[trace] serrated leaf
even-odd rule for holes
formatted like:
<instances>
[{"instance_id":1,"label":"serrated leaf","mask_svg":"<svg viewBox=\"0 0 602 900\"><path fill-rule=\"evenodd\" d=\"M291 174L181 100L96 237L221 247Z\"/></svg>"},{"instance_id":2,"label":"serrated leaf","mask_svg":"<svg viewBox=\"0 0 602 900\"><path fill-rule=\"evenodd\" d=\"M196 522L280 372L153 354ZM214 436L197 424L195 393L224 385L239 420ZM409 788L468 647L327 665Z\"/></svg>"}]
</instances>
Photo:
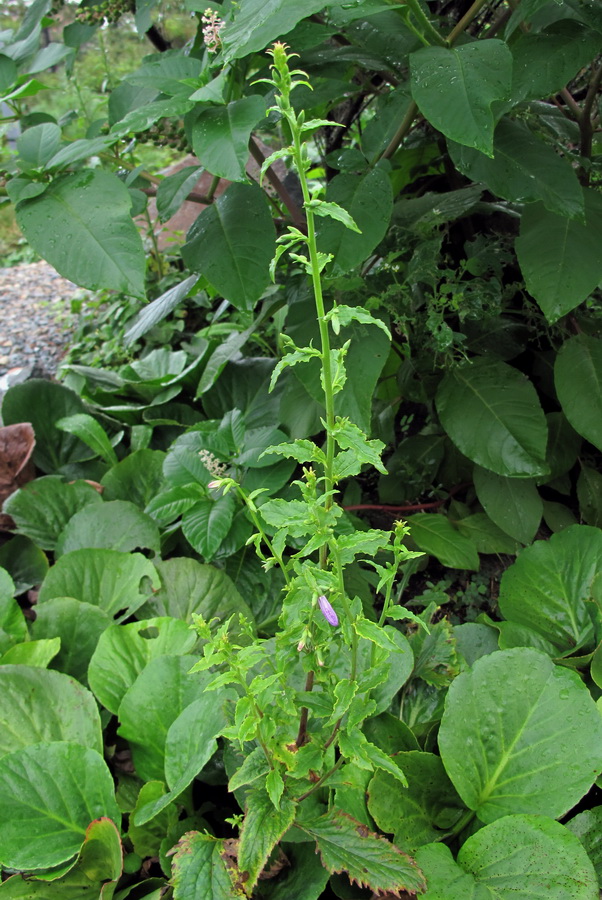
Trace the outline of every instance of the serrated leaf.
<instances>
[{"instance_id":1,"label":"serrated leaf","mask_svg":"<svg viewBox=\"0 0 602 900\"><path fill-rule=\"evenodd\" d=\"M323 864L331 874L345 872L353 882L369 887L374 891L388 892L399 897L402 890L413 893L424 890L426 884L420 870L414 861L383 837L373 833L366 827L340 811L334 810L321 817L299 825L301 829L315 839Z\"/></svg>"},{"instance_id":2,"label":"serrated leaf","mask_svg":"<svg viewBox=\"0 0 602 900\"><path fill-rule=\"evenodd\" d=\"M347 228L361 235L361 230L357 225L350 213L338 204L333 202L316 200L309 203L308 209L320 217L331 218L342 223Z\"/></svg>"},{"instance_id":3,"label":"serrated leaf","mask_svg":"<svg viewBox=\"0 0 602 900\"><path fill-rule=\"evenodd\" d=\"M253 791L247 795L247 809L241 832L238 861L240 871L247 873L245 889L249 894L256 884L270 853L277 842L293 823L297 806L289 799L285 797L281 799L279 809L275 810L271 800L263 788Z\"/></svg>"},{"instance_id":4,"label":"serrated leaf","mask_svg":"<svg viewBox=\"0 0 602 900\"><path fill-rule=\"evenodd\" d=\"M368 439L362 430L355 424L347 419L336 417L332 433L338 445L344 450L353 450L359 461L372 465L385 475L387 470L381 460L381 455L385 445L379 439Z\"/></svg>"},{"instance_id":5,"label":"serrated leaf","mask_svg":"<svg viewBox=\"0 0 602 900\"><path fill-rule=\"evenodd\" d=\"M370 312L359 307L351 307L344 305L337 305L330 310L325 316L325 320L331 322L334 331L338 334L340 328L349 325L352 321L356 321L362 324L369 324L378 327L391 339L390 331L382 320L374 316Z\"/></svg>"},{"instance_id":6,"label":"serrated leaf","mask_svg":"<svg viewBox=\"0 0 602 900\"><path fill-rule=\"evenodd\" d=\"M173 872L172 879L174 900L235 900L245 897L245 893L238 884L238 876L232 859L225 851L225 842L214 838L210 835L197 832L188 832L178 842L173 859Z\"/></svg>"}]
</instances>

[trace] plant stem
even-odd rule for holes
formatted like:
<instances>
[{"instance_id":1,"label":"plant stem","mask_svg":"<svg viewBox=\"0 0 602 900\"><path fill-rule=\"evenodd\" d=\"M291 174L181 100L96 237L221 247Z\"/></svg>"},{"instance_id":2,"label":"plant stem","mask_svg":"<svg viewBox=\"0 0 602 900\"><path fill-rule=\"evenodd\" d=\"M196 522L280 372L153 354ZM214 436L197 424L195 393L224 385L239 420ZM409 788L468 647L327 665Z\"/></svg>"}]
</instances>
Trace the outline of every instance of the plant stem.
<instances>
[{"instance_id":1,"label":"plant stem","mask_svg":"<svg viewBox=\"0 0 602 900\"><path fill-rule=\"evenodd\" d=\"M475 0L471 6L448 35L447 40L448 45L452 46L456 40L468 26L486 4L489 0Z\"/></svg>"},{"instance_id":2,"label":"plant stem","mask_svg":"<svg viewBox=\"0 0 602 900\"><path fill-rule=\"evenodd\" d=\"M444 37L436 30L416 0L406 0L406 5L420 25L423 31L424 36L432 43L442 46L448 45Z\"/></svg>"},{"instance_id":3,"label":"plant stem","mask_svg":"<svg viewBox=\"0 0 602 900\"><path fill-rule=\"evenodd\" d=\"M326 780L340 768L344 761L344 757L341 756L330 770L326 773L306 792L296 799L297 803L301 802L308 797L315 791L323 785Z\"/></svg>"}]
</instances>

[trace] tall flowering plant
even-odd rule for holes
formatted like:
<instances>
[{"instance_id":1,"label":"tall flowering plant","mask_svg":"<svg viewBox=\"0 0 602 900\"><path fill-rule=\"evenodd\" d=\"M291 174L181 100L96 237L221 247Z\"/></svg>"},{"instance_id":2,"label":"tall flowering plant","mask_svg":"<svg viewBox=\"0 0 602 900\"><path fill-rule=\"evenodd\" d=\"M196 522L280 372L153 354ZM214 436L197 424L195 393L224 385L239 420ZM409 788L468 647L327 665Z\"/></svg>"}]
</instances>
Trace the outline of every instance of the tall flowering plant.
<instances>
[{"instance_id":1,"label":"tall flowering plant","mask_svg":"<svg viewBox=\"0 0 602 900\"><path fill-rule=\"evenodd\" d=\"M227 872L234 888L250 896L279 840L316 840L326 873L344 870L354 880L377 891L418 890L423 881L414 861L354 818L342 786L382 769L406 786L405 774L395 761L366 736L365 721L388 708L411 655L403 634L390 622L407 618L423 622L395 602L396 585L415 554L403 544L409 529L399 521L392 530L355 530L337 500L338 484L369 465L385 473L381 458L383 443L368 437L355 423L336 414L336 398L346 381L345 357L351 341L334 350L330 337L356 321L386 330L386 325L364 309L325 302L322 278L331 256L318 251L315 217L332 217L356 232L358 227L346 209L322 199L321 188L310 189L308 174L311 164L306 142L319 127L333 124L319 119L308 120L291 105L291 94L300 85L309 86L305 72L290 67L291 56L285 44L274 44L270 79L263 80L275 89L274 110L291 142L265 160L261 176L277 157L289 158L299 177L307 226L305 232L293 226L280 238L272 272L285 252L301 266L311 280L321 347L297 346L284 335L285 353L273 371L271 389L284 369L319 359L325 411L323 444L300 439L270 447L265 453L295 459L302 467L302 477L294 483L298 498L262 500L262 489L247 494L232 478L218 478L209 485L213 491L236 492L243 500L257 531L251 539L266 568L279 566L286 586L278 631L274 639L258 640L244 619L224 623L215 631L212 622L196 619L198 633L205 641L202 657L192 671L211 670L210 690L230 689L232 718L221 734L230 744L235 762L229 784L246 812L240 820L240 837ZM358 558L375 570L375 605L370 607L350 590L346 571Z\"/></svg>"}]
</instances>

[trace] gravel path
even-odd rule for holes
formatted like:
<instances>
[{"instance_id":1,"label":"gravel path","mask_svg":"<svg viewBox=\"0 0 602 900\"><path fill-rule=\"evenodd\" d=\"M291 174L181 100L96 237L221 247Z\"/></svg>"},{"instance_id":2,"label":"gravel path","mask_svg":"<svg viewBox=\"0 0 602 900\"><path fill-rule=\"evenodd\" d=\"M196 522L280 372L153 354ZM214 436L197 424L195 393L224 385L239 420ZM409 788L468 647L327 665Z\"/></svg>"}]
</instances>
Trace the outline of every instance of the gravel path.
<instances>
[{"instance_id":1,"label":"gravel path","mask_svg":"<svg viewBox=\"0 0 602 900\"><path fill-rule=\"evenodd\" d=\"M41 261L0 269L0 390L14 379L21 380L22 374L19 370L30 368L34 375L48 376L54 373L66 350L77 316L70 312L70 298L87 293L59 275L48 263Z\"/></svg>"}]
</instances>

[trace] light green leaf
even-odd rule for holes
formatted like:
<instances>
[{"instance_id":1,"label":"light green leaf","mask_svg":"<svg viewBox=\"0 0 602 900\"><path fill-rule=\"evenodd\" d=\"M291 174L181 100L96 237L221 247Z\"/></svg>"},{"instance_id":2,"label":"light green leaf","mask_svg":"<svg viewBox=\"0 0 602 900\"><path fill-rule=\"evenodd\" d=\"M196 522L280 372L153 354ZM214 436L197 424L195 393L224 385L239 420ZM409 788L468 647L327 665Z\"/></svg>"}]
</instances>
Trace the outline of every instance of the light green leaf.
<instances>
[{"instance_id":1,"label":"light green leaf","mask_svg":"<svg viewBox=\"0 0 602 900\"><path fill-rule=\"evenodd\" d=\"M310 202L308 207L314 214L321 217L330 218L342 223L348 229L357 233L362 234L360 230L350 214L342 207L338 203L316 200Z\"/></svg>"},{"instance_id":2,"label":"light green leaf","mask_svg":"<svg viewBox=\"0 0 602 900\"><path fill-rule=\"evenodd\" d=\"M587 299L602 278L602 260L598 251L602 237L602 199L598 193L592 190L584 190L586 222L560 216L545 209L542 203L528 205L522 215L520 235L516 241L516 250L520 266L528 290L535 299L549 322L553 323Z\"/></svg>"},{"instance_id":3,"label":"light green leaf","mask_svg":"<svg viewBox=\"0 0 602 900\"><path fill-rule=\"evenodd\" d=\"M511 201L530 202L541 200L548 211L572 218L583 216L584 210L583 193L575 172L569 162L558 155L550 146L539 139L526 124L505 118L496 127L494 138L494 155L490 159L477 150L451 142L447 143L455 166L474 182L484 182L495 195Z\"/></svg>"},{"instance_id":4,"label":"light green leaf","mask_svg":"<svg viewBox=\"0 0 602 900\"><path fill-rule=\"evenodd\" d=\"M158 528L152 519L129 501L116 500L87 506L71 518L59 537L55 550L57 556L85 548L99 548L110 549L124 552L146 548L159 552L160 540Z\"/></svg>"},{"instance_id":5,"label":"light green leaf","mask_svg":"<svg viewBox=\"0 0 602 900\"><path fill-rule=\"evenodd\" d=\"M467 43L451 48L433 46L422 48L410 55L412 96L426 120L450 139L493 157L493 140L494 120L491 107L494 101L505 100L510 96L512 69L512 55L505 42L495 39L487 39Z\"/></svg>"},{"instance_id":6,"label":"light green leaf","mask_svg":"<svg viewBox=\"0 0 602 900\"><path fill-rule=\"evenodd\" d=\"M40 589L38 600L39 607L53 598L70 597L97 606L111 617L120 614L118 622L128 618L148 599L150 594L160 586L158 574L152 563L139 553L128 553L102 548L87 548L64 554L49 571Z\"/></svg>"},{"instance_id":7,"label":"light green leaf","mask_svg":"<svg viewBox=\"0 0 602 900\"><path fill-rule=\"evenodd\" d=\"M214 175L236 182L243 182L247 180L246 167L249 157L249 139L253 129L259 121L265 117L265 102L261 96L252 95L229 103L225 106L210 107L201 110L192 126L192 144L195 154L206 169Z\"/></svg>"},{"instance_id":8,"label":"light green leaf","mask_svg":"<svg viewBox=\"0 0 602 900\"><path fill-rule=\"evenodd\" d=\"M5 502L3 508L14 520L20 533L35 541L39 547L53 551L61 534L71 519L80 511L91 505L97 509L102 503L99 493L90 485L83 481L77 481L71 484L67 483L59 476L46 476L30 482L10 496Z\"/></svg>"},{"instance_id":9,"label":"light green leaf","mask_svg":"<svg viewBox=\"0 0 602 900\"><path fill-rule=\"evenodd\" d=\"M104 501L121 500L127 500L144 510L149 501L160 491L164 483L162 467L166 456L162 451L146 449L138 449L130 453L122 460L114 466L102 477L103 497Z\"/></svg>"},{"instance_id":10,"label":"light green leaf","mask_svg":"<svg viewBox=\"0 0 602 900\"><path fill-rule=\"evenodd\" d=\"M416 859L426 875L428 888L423 900L448 900L461 897L467 900L514 900L518 897L528 897L532 900L592 900L597 894L596 876L587 854L576 838L557 822L539 816L513 815L498 820L472 835L462 847L455 863L448 847L440 843L427 845L416 852Z\"/></svg>"},{"instance_id":11,"label":"light green leaf","mask_svg":"<svg viewBox=\"0 0 602 900\"><path fill-rule=\"evenodd\" d=\"M31 627L32 639L49 638L57 635L60 639L60 649L55 659L55 667L83 683L87 683L87 674L89 663L102 633L113 621L109 615L97 606L67 596L50 599L36 607L36 618Z\"/></svg>"},{"instance_id":12,"label":"light green leaf","mask_svg":"<svg viewBox=\"0 0 602 900\"><path fill-rule=\"evenodd\" d=\"M250 754L245 757L242 764L230 778L228 784L228 790L233 793L239 788L252 783L262 776L267 774L270 770L269 764L262 747L256 747Z\"/></svg>"},{"instance_id":13,"label":"light green leaf","mask_svg":"<svg viewBox=\"0 0 602 900\"><path fill-rule=\"evenodd\" d=\"M391 335L389 330L383 321L375 316L370 312L359 307L351 307L344 305L337 305L330 310L323 319L332 323L333 329L337 335L341 327L347 327L352 321L356 321L362 324L370 324L380 328L386 335L391 340Z\"/></svg>"},{"instance_id":14,"label":"light green leaf","mask_svg":"<svg viewBox=\"0 0 602 900\"><path fill-rule=\"evenodd\" d=\"M386 473L386 469L381 460L381 455L384 448L383 442L377 439L368 439L361 428L346 418L336 417L332 434L341 450L352 450L361 462L372 465L382 473Z\"/></svg>"},{"instance_id":15,"label":"light green leaf","mask_svg":"<svg viewBox=\"0 0 602 900\"><path fill-rule=\"evenodd\" d=\"M595 868L599 881L602 880L602 806L597 806L578 814L565 823L565 827L580 840Z\"/></svg>"},{"instance_id":16,"label":"light green leaf","mask_svg":"<svg viewBox=\"0 0 602 900\"><path fill-rule=\"evenodd\" d=\"M339 174L329 183L326 195L327 207L338 206L343 207L357 227L355 231L350 229L349 225L333 218L328 219L319 225L317 236L319 250L323 253L334 255L334 270L342 274L354 268L367 258L384 237L388 227L393 207L393 196L389 176L380 168L374 168L364 175Z\"/></svg>"},{"instance_id":17,"label":"light green leaf","mask_svg":"<svg viewBox=\"0 0 602 900\"><path fill-rule=\"evenodd\" d=\"M602 568L602 530L584 525L575 525L553 535L548 541L539 541L522 551L515 563L504 572L500 584L499 607L504 617L512 622L530 629L540 635L557 648L558 656L591 644L594 636L593 625L588 610L588 603L599 591L597 584Z\"/></svg>"},{"instance_id":18,"label":"light green leaf","mask_svg":"<svg viewBox=\"0 0 602 900\"><path fill-rule=\"evenodd\" d=\"M477 571L479 567L479 560L477 551L472 541L457 530L454 527L446 516L434 513L419 513L409 517L408 521L412 539L420 549L434 556L443 564L452 568L473 570Z\"/></svg>"},{"instance_id":19,"label":"light green leaf","mask_svg":"<svg viewBox=\"0 0 602 900\"><path fill-rule=\"evenodd\" d=\"M173 870L172 881L174 893L174 900L236 900L246 897L243 889L235 886L239 881L238 873L235 869L233 863L224 851L224 841L216 839L210 835L197 832L189 832L177 843L173 861Z\"/></svg>"},{"instance_id":20,"label":"light green leaf","mask_svg":"<svg viewBox=\"0 0 602 900\"><path fill-rule=\"evenodd\" d=\"M245 889L248 894L257 883L269 855L277 842L293 823L297 807L288 797L281 798L279 809L275 810L271 800L263 788L254 790L247 795L247 809L240 836L238 863L241 872L246 872Z\"/></svg>"},{"instance_id":21,"label":"light green leaf","mask_svg":"<svg viewBox=\"0 0 602 900\"><path fill-rule=\"evenodd\" d=\"M269 266L275 250L275 230L265 195L258 187L245 184L233 184L210 206L201 213L189 231L182 253L186 265L193 271L201 272L223 296L239 309L252 309L269 282Z\"/></svg>"},{"instance_id":22,"label":"light green leaf","mask_svg":"<svg viewBox=\"0 0 602 900\"><path fill-rule=\"evenodd\" d=\"M351 881L370 888L376 892L391 892L398 893L404 890L414 893L423 890L425 886L421 871L413 860L383 837L372 833L368 829L341 811L334 810L321 817L298 825L301 829L315 839L324 866L331 873L345 872Z\"/></svg>"},{"instance_id":23,"label":"light green leaf","mask_svg":"<svg viewBox=\"0 0 602 900\"><path fill-rule=\"evenodd\" d=\"M102 634L90 663L88 674L91 688L98 700L115 715L126 692L134 683L140 673L151 660L161 656L176 656L189 652L196 642L196 636L185 622L166 617L161 617L123 625L113 625Z\"/></svg>"},{"instance_id":24,"label":"light green leaf","mask_svg":"<svg viewBox=\"0 0 602 900\"><path fill-rule=\"evenodd\" d=\"M473 475L477 497L489 517L502 531L524 544L530 543L538 530L543 512L543 503L533 480L528 479L508 478L476 466Z\"/></svg>"},{"instance_id":25,"label":"light green leaf","mask_svg":"<svg viewBox=\"0 0 602 900\"><path fill-rule=\"evenodd\" d=\"M113 779L101 755L76 743L54 742L34 744L3 757L0 761L0 792L3 797L3 815L0 821L0 859L5 867L16 869L40 869L56 866L67 861L80 851L89 823L102 816L108 816L119 826L121 817L115 801Z\"/></svg>"},{"instance_id":26,"label":"light green leaf","mask_svg":"<svg viewBox=\"0 0 602 900\"><path fill-rule=\"evenodd\" d=\"M522 477L547 474L545 460L547 437L547 425L535 389L522 373L505 363L492 359L477 358L469 363L455 367L444 378L437 391L436 406L442 424L450 438L462 453L481 466L500 475Z\"/></svg>"},{"instance_id":27,"label":"light green leaf","mask_svg":"<svg viewBox=\"0 0 602 900\"><path fill-rule=\"evenodd\" d=\"M564 414L575 430L598 448L602 450L602 341L586 334L578 334L565 341L557 355L554 370L555 386Z\"/></svg>"},{"instance_id":28,"label":"light green leaf","mask_svg":"<svg viewBox=\"0 0 602 900\"><path fill-rule=\"evenodd\" d=\"M446 770L463 801L485 824L512 813L529 813L560 818L588 791L602 767L602 721L589 692L575 672L557 666L545 655L535 650L520 648L496 652L478 659L471 669L458 675L449 688L439 733L439 747Z\"/></svg>"},{"instance_id":29,"label":"light green leaf","mask_svg":"<svg viewBox=\"0 0 602 900\"><path fill-rule=\"evenodd\" d=\"M59 653L61 645L61 638L54 636L46 639L30 640L16 644L9 648L0 659L0 666L11 665L23 665L43 668L47 668L49 664Z\"/></svg>"},{"instance_id":30,"label":"light green leaf","mask_svg":"<svg viewBox=\"0 0 602 900\"><path fill-rule=\"evenodd\" d=\"M17 138L17 149L20 161L25 163L27 169L43 168L59 148L61 139L61 130L57 124L50 122L45 122L27 129Z\"/></svg>"},{"instance_id":31,"label":"light green leaf","mask_svg":"<svg viewBox=\"0 0 602 900\"><path fill-rule=\"evenodd\" d=\"M93 290L110 289L139 297L144 297L145 256L140 236L130 216L131 199L127 189L117 176L101 170L84 170L55 179L42 196L20 202L16 209L19 226L34 249L65 277L79 285ZM52 228L47 227L51 220Z\"/></svg>"},{"instance_id":32,"label":"light green leaf","mask_svg":"<svg viewBox=\"0 0 602 900\"><path fill-rule=\"evenodd\" d=\"M167 656L163 655L151 660L142 671L136 680L123 697L118 714L120 725L118 733L128 741L137 775L144 780L157 780L165 782L165 759L167 735L172 724L190 704L204 696L205 688L212 676L206 672L190 674L190 670L196 661L195 656Z\"/></svg>"},{"instance_id":33,"label":"light green leaf","mask_svg":"<svg viewBox=\"0 0 602 900\"><path fill-rule=\"evenodd\" d=\"M101 752L102 742L100 719L96 703L91 693L71 678L61 673L26 665L1 665L0 670L0 757L39 742L72 741Z\"/></svg>"}]
</instances>

